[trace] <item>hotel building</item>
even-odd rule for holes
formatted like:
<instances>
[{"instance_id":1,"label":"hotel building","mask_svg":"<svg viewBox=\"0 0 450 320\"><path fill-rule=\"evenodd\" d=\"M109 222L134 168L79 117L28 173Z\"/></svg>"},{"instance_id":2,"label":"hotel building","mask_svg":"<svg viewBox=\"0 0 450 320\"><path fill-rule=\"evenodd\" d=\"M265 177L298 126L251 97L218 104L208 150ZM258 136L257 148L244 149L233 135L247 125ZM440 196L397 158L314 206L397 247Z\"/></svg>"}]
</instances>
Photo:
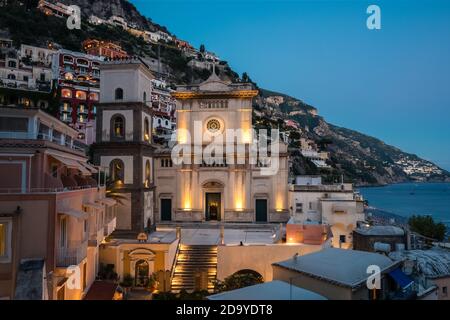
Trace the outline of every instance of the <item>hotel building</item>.
<instances>
[{"instance_id":1,"label":"hotel building","mask_svg":"<svg viewBox=\"0 0 450 320\"><path fill-rule=\"evenodd\" d=\"M115 58L125 58L128 56L127 52L122 49L121 46L110 41L106 41L93 39L88 39L83 42L83 48L86 53L90 55L97 56L114 59Z\"/></svg>"},{"instance_id":2,"label":"hotel building","mask_svg":"<svg viewBox=\"0 0 450 320\"><path fill-rule=\"evenodd\" d=\"M93 143L95 138L95 121L97 105L99 101L100 87L100 72L99 65L103 58L76 52L60 49L53 57L52 69L53 77L58 88L61 102L59 113L59 118L64 122L69 124L76 129L81 132L79 139L87 144Z\"/></svg>"},{"instance_id":3,"label":"hotel building","mask_svg":"<svg viewBox=\"0 0 450 320\"><path fill-rule=\"evenodd\" d=\"M289 206L292 212L292 217L287 227L291 232L287 237L288 242L295 242L299 240L300 230L306 228L313 229L315 224L319 228L321 224L330 226L333 237L332 243L333 247L340 248L351 249L353 244L353 231L357 226L357 222L365 220L364 205L362 197L354 192L352 184L347 183L324 185L320 176L300 176L296 178L296 183L289 186Z\"/></svg>"},{"instance_id":4,"label":"hotel building","mask_svg":"<svg viewBox=\"0 0 450 320\"><path fill-rule=\"evenodd\" d=\"M79 132L39 109L15 107L1 107L0 116L0 174L2 178L0 182L0 299L18 299L49 300L81 299L94 281L99 268L99 245L115 229L115 200L105 197L105 187L91 176L97 172L96 168L87 163L84 149L78 148L73 144Z\"/></svg>"}]
</instances>

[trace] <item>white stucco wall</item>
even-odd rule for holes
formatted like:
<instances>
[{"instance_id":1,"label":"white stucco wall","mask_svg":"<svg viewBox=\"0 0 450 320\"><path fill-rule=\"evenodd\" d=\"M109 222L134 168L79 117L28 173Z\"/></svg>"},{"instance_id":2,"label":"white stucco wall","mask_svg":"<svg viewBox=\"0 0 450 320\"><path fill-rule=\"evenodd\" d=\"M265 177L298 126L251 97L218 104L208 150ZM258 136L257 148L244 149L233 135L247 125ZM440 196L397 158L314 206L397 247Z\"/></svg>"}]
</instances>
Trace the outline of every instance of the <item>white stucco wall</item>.
<instances>
[{"instance_id":1,"label":"white stucco wall","mask_svg":"<svg viewBox=\"0 0 450 320\"><path fill-rule=\"evenodd\" d=\"M274 244L272 245L259 245L237 246L218 246L218 258L217 279L222 280L236 272L245 269L253 270L261 274L266 282L272 280L273 276L272 267L272 263L283 261L291 258L298 252L300 256L321 250L323 246L317 245L311 245L297 244L293 245L281 244Z\"/></svg>"},{"instance_id":2,"label":"white stucco wall","mask_svg":"<svg viewBox=\"0 0 450 320\"><path fill-rule=\"evenodd\" d=\"M137 73L135 67L131 65L128 69L123 68L119 69L115 69L114 66L105 66L101 68L100 93L100 100L102 103L129 102L139 102L143 101L143 92L145 91L147 96L147 100L150 100L151 94L151 76L147 73L143 71L142 66ZM119 101L115 100L115 91L118 87L123 89L123 99Z\"/></svg>"}]
</instances>

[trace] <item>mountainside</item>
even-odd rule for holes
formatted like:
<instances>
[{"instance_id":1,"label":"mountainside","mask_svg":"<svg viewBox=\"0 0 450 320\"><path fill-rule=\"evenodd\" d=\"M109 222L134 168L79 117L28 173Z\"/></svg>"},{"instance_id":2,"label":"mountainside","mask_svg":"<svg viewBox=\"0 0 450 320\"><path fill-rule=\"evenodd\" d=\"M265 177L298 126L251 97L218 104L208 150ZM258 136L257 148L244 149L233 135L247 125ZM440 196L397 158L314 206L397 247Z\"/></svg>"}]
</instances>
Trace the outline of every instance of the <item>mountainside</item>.
<instances>
[{"instance_id":1,"label":"mountainside","mask_svg":"<svg viewBox=\"0 0 450 320\"><path fill-rule=\"evenodd\" d=\"M361 185L392 183L411 180L426 181L450 180L450 174L431 163L411 154L406 153L377 139L349 129L338 127L328 123L319 115L316 108L300 100L287 95L259 88L260 92L254 103L253 123L256 129L275 127L287 132L292 160L292 174L322 174L327 181L339 181L342 175L345 180L354 182ZM172 42L150 43L118 27L103 25L91 25L86 20L91 14L107 20L112 15L122 16L134 28L152 31L161 30L171 34L168 30L140 14L132 4L125 0L59 0L66 4L74 4L80 6L83 16L81 30L68 30L64 19L46 15L36 9L37 1L27 1L35 4L26 6L20 5L21 1L8 0L8 5L0 9L0 31L6 31L14 41L14 45L19 47L21 43L39 46L45 46L51 42L69 50L82 51L82 41L91 38L115 41L123 47L129 54L142 56L149 61L160 60L157 71L173 85L203 81L210 75L210 63L201 52L188 54ZM216 70L220 77L234 82L240 80L238 74L232 70L226 61L219 61ZM242 80L251 81L246 73Z\"/></svg>"},{"instance_id":2,"label":"mountainside","mask_svg":"<svg viewBox=\"0 0 450 320\"><path fill-rule=\"evenodd\" d=\"M294 159L293 168L294 174L322 174L327 181L339 181L342 174L345 180L352 181L359 185L370 185L394 183L408 181L450 181L449 173L430 162L422 159L416 155L404 152L396 147L385 144L383 141L356 131L340 127L327 123L324 118L317 114L317 109L295 98L279 93L262 90L262 99L258 100L255 107L257 122L268 120L272 121L271 126L277 126L289 133L291 152ZM306 140L307 144L312 146L313 159L318 154L327 153L329 158L325 161L329 168L320 168L311 163L309 156L304 156L298 149L304 149L305 140L302 144L300 138Z\"/></svg>"}]
</instances>

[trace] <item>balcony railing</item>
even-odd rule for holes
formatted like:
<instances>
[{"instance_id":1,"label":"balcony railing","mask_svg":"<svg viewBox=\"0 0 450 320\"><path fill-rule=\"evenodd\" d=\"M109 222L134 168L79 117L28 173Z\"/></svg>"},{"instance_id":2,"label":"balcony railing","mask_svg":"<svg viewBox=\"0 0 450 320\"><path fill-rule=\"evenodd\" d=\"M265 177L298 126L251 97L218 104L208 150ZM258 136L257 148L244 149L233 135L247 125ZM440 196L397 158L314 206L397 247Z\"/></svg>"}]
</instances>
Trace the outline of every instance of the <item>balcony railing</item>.
<instances>
[{"instance_id":1,"label":"balcony railing","mask_svg":"<svg viewBox=\"0 0 450 320\"><path fill-rule=\"evenodd\" d=\"M105 237L108 236L115 230L116 226L116 217L113 217L104 227L104 235Z\"/></svg>"},{"instance_id":2,"label":"balcony railing","mask_svg":"<svg viewBox=\"0 0 450 320\"><path fill-rule=\"evenodd\" d=\"M58 193L74 191L89 189L93 188L97 188L97 186L93 186L87 185L85 186L74 186L70 187L50 188L0 188L0 194L21 194L34 193L32 194L39 193ZM100 185L100 187L105 187L102 185Z\"/></svg>"},{"instance_id":3,"label":"balcony railing","mask_svg":"<svg viewBox=\"0 0 450 320\"><path fill-rule=\"evenodd\" d=\"M60 138L53 137L46 133L41 132L36 134L37 133L29 132L0 132L0 139L8 139L31 140L37 140L53 142L53 143L70 148L71 149L79 151L84 153L85 149L81 146L73 144L71 145L67 143L62 143L62 139Z\"/></svg>"},{"instance_id":4,"label":"balcony railing","mask_svg":"<svg viewBox=\"0 0 450 320\"><path fill-rule=\"evenodd\" d=\"M87 250L88 242L87 240L83 241L70 241L67 245L67 247L58 247L56 257L56 267L66 267L74 265L78 265L82 260L86 258L87 254Z\"/></svg>"}]
</instances>

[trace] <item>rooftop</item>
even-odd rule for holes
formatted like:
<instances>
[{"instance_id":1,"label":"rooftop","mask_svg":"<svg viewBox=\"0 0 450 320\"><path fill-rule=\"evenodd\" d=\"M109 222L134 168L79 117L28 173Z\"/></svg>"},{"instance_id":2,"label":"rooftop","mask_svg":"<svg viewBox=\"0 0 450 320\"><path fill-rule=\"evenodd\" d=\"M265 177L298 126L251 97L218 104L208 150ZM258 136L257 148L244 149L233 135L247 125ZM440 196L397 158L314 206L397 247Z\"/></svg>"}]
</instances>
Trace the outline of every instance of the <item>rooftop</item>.
<instances>
[{"instance_id":1,"label":"rooftop","mask_svg":"<svg viewBox=\"0 0 450 320\"><path fill-rule=\"evenodd\" d=\"M296 271L303 274L342 286L354 288L365 282L369 275L366 268L371 265L376 265L380 267L382 272L398 264L387 257L383 255L379 254L353 250L348 250L333 248L326 248L321 251L302 256L273 264L273 265Z\"/></svg>"},{"instance_id":2,"label":"rooftop","mask_svg":"<svg viewBox=\"0 0 450 320\"><path fill-rule=\"evenodd\" d=\"M300 288L296 286L292 286L287 283L282 281L275 280L273 281L267 282L230 291L212 295L207 297L208 300L328 300L324 297L311 291Z\"/></svg>"},{"instance_id":3,"label":"rooftop","mask_svg":"<svg viewBox=\"0 0 450 320\"><path fill-rule=\"evenodd\" d=\"M362 227L358 228L353 231L356 232L362 235L373 236L404 236L405 232L402 228L394 226L386 225L376 225L378 226Z\"/></svg>"},{"instance_id":4,"label":"rooftop","mask_svg":"<svg viewBox=\"0 0 450 320\"><path fill-rule=\"evenodd\" d=\"M418 272L424 275L429 278L433 278L450 277L450 251L445 249L437 249L425 250L414 250L396 251L389 254L389 257L394 260L401 261L406 259L407 260L414 261Z\"/></svg>"}]
</instances>

